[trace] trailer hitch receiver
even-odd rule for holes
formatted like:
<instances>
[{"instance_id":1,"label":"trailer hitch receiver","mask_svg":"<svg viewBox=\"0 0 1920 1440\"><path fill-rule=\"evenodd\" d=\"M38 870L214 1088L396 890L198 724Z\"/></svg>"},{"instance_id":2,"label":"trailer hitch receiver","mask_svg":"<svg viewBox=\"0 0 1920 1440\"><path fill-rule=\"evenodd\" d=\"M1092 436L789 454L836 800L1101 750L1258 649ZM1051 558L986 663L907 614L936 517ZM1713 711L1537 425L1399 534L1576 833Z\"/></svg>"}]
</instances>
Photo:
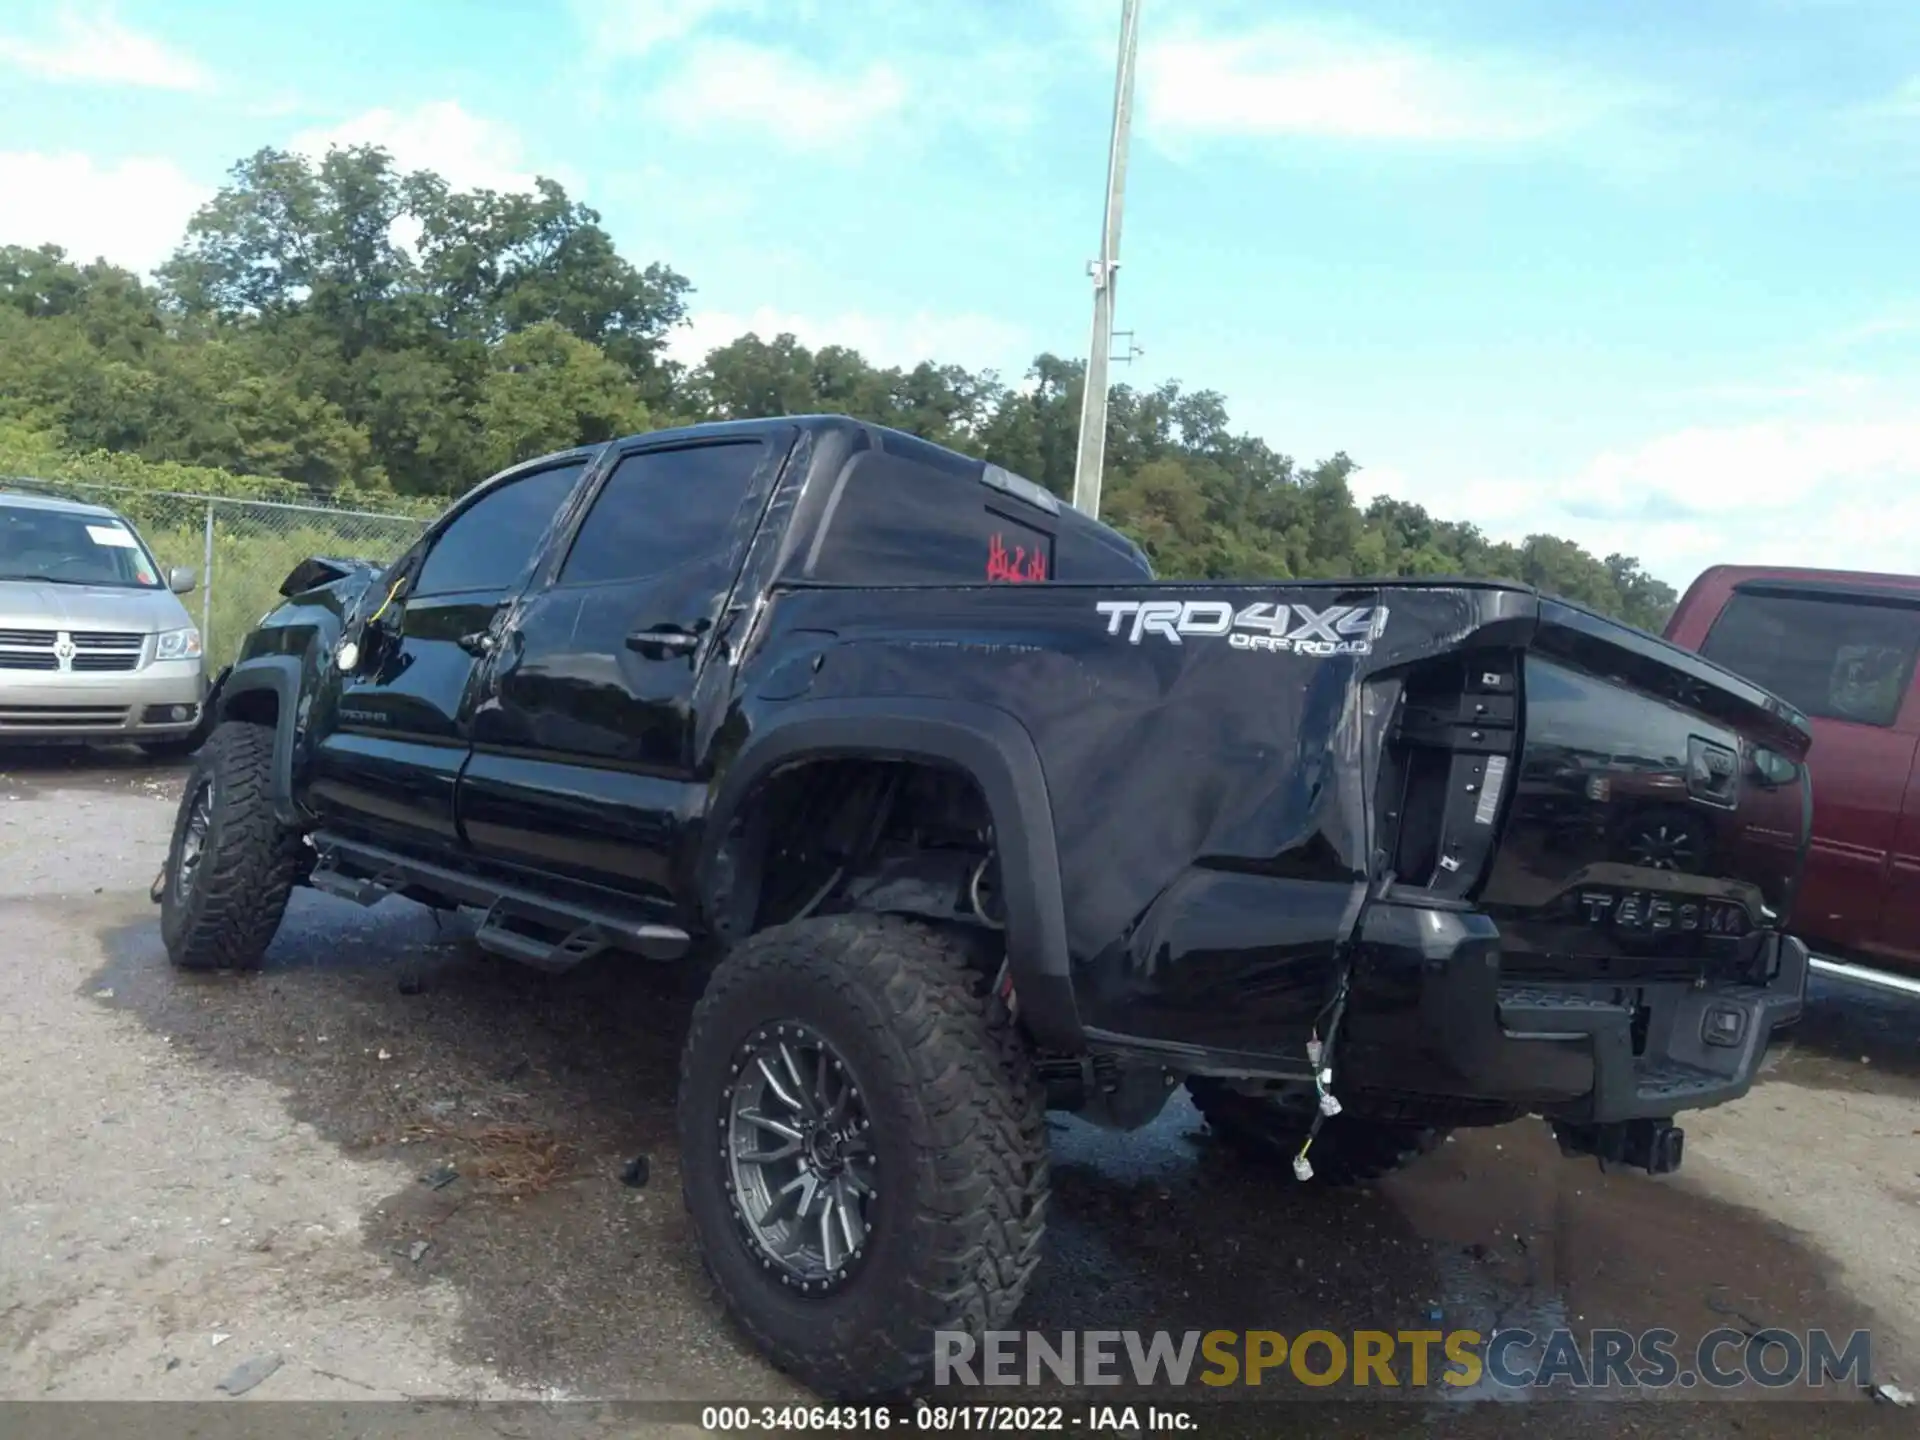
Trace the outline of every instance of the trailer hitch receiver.
<instances>
[{"instance_id":1,"label":"trailer hitch receiver","mask_svg":"<svg viewBox=\"0 0 1920 1440\"><path fill-rule=\"evenodd\" d=\"M1553 1123L1553 1132L1564 1156L1594 1155L1604 1168L1610 1165L1644 1170L1652 1176L1677 1172L1683 1160L1684 1131L1667 1120L1643 1118L1597 1124Z\"/></svg>"}]
</instances>

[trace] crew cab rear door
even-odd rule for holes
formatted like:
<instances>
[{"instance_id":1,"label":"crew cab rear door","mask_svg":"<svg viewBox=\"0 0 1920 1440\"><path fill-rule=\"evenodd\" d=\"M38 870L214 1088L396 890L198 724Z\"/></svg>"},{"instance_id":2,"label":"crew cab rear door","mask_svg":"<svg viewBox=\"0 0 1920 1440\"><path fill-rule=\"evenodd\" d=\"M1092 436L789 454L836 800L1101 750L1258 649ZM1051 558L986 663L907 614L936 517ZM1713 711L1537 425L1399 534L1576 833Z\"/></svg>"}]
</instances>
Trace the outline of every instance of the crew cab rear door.
<instances>
[{"instance_id":1,"label":"crew cab rear door","mask_svg":"<svg viewBox=\"0 0 1920 1440\"><path fill-rule=\"evenodd\" d=\"M667 867L683 814L697 813L694 686L703 669L723 653L734 584L796 430L785 427L630 445L603 469L581 519L511 618L477 695L472 722L473 753L460 782L458 804L463 839L477 855L670 900Z\"/></svg>"},{"instance_id":2,"label":"crew cab rear door","mask_svg":"<svg viewBox=\"0 0 1920 1440\"><path fill-rule=\"evenodd\" d=\"M419 550L395 569L410 578L380 620L390 640L377 663L366 664L345 679L338 699L336 723L316 745L308 802L330 827L372 838L388 837L408 848L457 848L454 804L458 775L469 753L465 718L478 665L497 642L506 609L529 576L547 533L588 465L578 454L559 464L529 470L483 488L437 523Z\"/></svg>"}]
</instances>

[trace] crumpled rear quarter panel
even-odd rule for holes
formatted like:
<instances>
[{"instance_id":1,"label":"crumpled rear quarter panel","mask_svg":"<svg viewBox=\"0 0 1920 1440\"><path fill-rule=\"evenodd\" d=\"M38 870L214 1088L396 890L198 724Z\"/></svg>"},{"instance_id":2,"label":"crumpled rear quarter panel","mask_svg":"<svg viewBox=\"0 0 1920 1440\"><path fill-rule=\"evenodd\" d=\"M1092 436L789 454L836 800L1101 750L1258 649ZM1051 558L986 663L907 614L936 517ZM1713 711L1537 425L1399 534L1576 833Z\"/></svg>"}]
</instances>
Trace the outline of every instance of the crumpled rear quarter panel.
<instances>
[{"instance_id":1,"label":"crumpled rear quarter panel","mask_svg":"<svg viewBox=\"0 0 1920 1440\"><path fill-rule=\"evenodd\" d=\"M1331 655L1242 648L1224 634L1135 633L1134 618L1097 607L1183 599L1211 606L1303 605L1320 614L1378 609L1381 591L1370 588L1205 585L1128 588L1059 586L801 593L781 597L779 625L837 632L808 696L936 696L995 705L1017 717L1035 740L1053 809L1079 1018L1088 1028L1223 1050L1297 1050L1306 1023L1328 998L1339 945L1349 933L1366 891L1370 837L1364 676L1444 647L1498 616L1502 593L1453 590L1398 592L1384 630Z\"/></svg>"}]
</instances>

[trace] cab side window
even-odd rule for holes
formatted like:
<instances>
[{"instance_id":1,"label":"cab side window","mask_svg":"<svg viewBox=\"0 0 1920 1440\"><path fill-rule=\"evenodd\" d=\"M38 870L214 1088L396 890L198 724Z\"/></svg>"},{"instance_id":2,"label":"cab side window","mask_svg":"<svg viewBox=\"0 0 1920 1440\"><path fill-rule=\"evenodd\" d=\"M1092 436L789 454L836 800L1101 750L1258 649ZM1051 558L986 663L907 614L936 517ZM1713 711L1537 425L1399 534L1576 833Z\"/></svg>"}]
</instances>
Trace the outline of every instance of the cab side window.
<instances>
[{"instance_id":1,"label":"cab side window","mask_svg":"<svg viewBox=\"0 0 1920 1440\"><path fill-rule=\"evenodd\" d=\"M1713 625L1700 650L1707 658L1769 689L1808 715L1881 727L1893 726L1910 686L1920 642L1920 608L1860 600L1736 591Z\"/></svg>"},{"instance_id":2,"label":"cab side window","mask_svg":"<svg viewBox=\"0 0 1920 1440\"><path fill-rule=\"evenodd\" d=\"M464 510L435 540L412 592L416 596L511 589L525 573L554 518L585 469L585 462L577 462L518 477L491 491Z\"/></svg>"}]
</instances>

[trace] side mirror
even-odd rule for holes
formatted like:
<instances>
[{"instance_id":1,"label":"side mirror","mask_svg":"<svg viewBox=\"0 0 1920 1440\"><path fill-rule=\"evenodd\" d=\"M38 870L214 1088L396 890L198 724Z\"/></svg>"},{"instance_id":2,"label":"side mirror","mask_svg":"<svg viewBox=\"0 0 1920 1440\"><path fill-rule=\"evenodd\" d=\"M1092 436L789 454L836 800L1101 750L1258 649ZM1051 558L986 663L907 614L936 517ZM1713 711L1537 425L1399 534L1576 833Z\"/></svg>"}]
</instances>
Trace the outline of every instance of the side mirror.
<instances>
[{"instance_id":1,"label":"side mirror","mask_svg":"<svg viewBox=\"0 0 1920 1440\"><path fill-rule=\"evenodd\" d=\"M174 567L168 573L168 587L174 594L187 594L195 589L197 582L197 573L192 567Z\"/></svg>"}]
</instances>

